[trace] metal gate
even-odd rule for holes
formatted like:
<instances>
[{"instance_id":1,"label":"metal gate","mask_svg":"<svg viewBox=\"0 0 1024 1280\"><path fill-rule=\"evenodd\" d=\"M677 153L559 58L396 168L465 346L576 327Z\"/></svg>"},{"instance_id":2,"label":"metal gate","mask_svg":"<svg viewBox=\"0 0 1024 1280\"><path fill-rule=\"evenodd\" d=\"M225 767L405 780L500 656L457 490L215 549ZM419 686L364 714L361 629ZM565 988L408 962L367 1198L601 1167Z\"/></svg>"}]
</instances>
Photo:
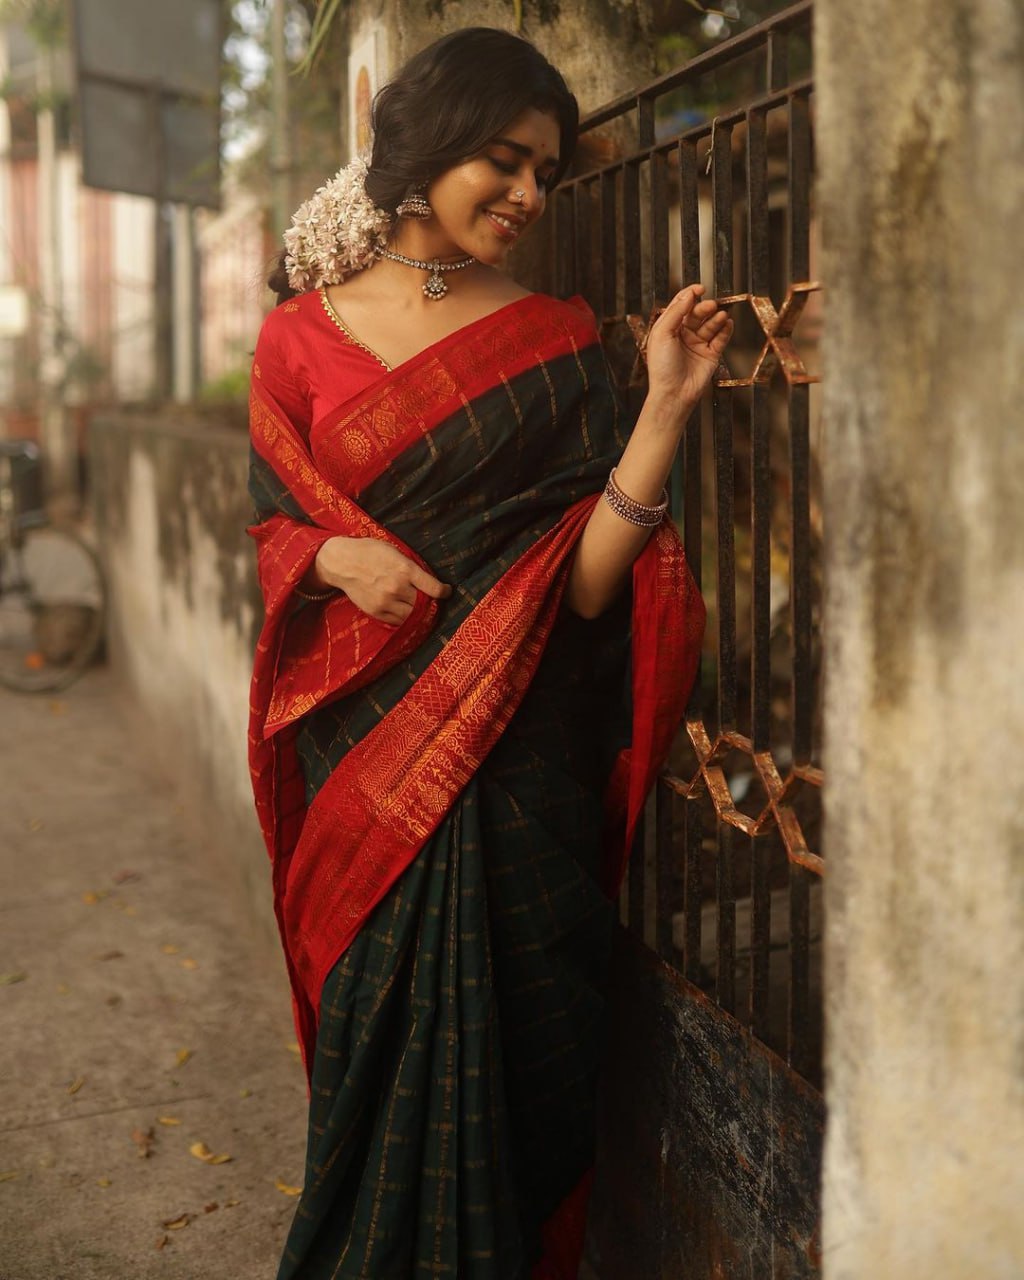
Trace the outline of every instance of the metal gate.
<instances>
[{"instance_id":1,"label":"metal gate","mask_svg":"<svg viewBox=\"0 0 1024 1280\"><path fill-rule=\"evenodd\" d=\"M596 312L625 396L638 408L644 390L641 344L655 313L683 283L700 279L734 315L737 331L710 398L688 421L672 484L673 510L710 614L702 668L673 759L656 786L622 902L629 979L621 1015L649 1056L670 1055L652 1068L627 1045L620 1055L615 1104L638 1072L687 1073L695 1056L713 1075L696 1115L685 1098L656 1101L665 1081L650 1084L650 1106L676 1106L686 1176L676 1185L662 1125L659 1153L637 1150L646 1117L605 1125L609 1161L622 1156L638 1186L637 1160L656 1159L660 1224L629 1185L607 1186L604 1204L626 1205L622 1239L599 1238L603 1280L644 1275L686 1276L816 1275L821 1103L820 608L822 519L817 480L816 355L820 285L813 279L811 4L805 1L585 119L580 137L586 168L561 185L554 201L559 294L583 294ZM676 1058L659 1043L668 1018L673 1019ZM725 1109L739 1134L710 1133ZM694 1180L701 1181L704 1221L694 1223ZM764 1192L762 1168L741 1169L761 1157L772 1177L771 1197ZM680 1199L678 1241L670 1240L673 1193ZM651 1039L637 1018L640 1005L660 1028Z\"/></svg>"}]
</instances>

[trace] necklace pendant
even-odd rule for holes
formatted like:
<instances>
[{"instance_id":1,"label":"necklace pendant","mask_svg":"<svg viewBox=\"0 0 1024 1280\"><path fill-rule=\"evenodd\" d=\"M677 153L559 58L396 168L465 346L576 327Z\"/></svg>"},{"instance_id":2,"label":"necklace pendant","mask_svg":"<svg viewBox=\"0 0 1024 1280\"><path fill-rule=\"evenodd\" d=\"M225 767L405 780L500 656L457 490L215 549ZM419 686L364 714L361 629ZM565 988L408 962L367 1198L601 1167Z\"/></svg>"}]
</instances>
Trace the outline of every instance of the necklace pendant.
<instances>
[{"instance_id":1,"label":"necklace pendant","mask_svg":"<svg viewBox=\"0 0 1024 1280\"><path fill-rule=\"evenodd\" d=\"M427 281L423 286L423 291L426 297L431 300L440 300L448 294L448 287L440 271L439 264L436 260L431 265L431 273Z\"/></svg>"}]
</instances>

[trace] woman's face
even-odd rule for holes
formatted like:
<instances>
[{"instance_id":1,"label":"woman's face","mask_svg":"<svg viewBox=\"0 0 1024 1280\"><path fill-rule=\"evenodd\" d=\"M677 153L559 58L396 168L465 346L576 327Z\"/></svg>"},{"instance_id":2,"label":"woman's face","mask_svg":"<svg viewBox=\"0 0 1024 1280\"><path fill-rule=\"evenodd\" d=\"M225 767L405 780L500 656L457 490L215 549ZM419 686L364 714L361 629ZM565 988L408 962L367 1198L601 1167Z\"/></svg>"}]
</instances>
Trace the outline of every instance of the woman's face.
<instances>
[{"instance_id":1,"label":"woman's face","mask_svg":"<svg viewBox=\"0 0 1024 1280\"><path fill-rule=\"evenodd\" d=\"M445 172L430 185L426 194L435 216L423 226L424 231L437 231L437 256L468 254L484 263L496 266L502 264L510 249L545 210L546 188L558 165L560 130L556 117L530 107L510 123L475 156Z\"/></svg>"}]
</instances>

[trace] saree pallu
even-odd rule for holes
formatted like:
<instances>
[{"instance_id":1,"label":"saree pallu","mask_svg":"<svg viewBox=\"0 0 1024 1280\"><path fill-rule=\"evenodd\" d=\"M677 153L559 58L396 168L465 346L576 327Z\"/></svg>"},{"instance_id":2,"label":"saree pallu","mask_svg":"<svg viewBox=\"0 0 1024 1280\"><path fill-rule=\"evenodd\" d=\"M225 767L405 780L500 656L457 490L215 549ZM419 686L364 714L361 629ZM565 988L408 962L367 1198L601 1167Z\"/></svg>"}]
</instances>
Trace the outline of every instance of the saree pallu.
<instances>
[{"instance_id":1,"label":"saree pallu","mask_svg":"<svg viewBox=\"0 0 1024 1280\"><path fill-rule=\"evenodd\" d=\"M603 1028L602 988L612 911L638 815L682 713L696 669L704 612L673 526L662 524L635 565L631 592L601 618L587 623L561 602L575 546L625 439L592 316L582 308L534 294L466 328L389 372L315 423L306 440L254 370L252 404L254 527L266 612L254 669L250 757L258 811L272 860L275 901L311 1098L306 1177L278 1280L421 1280L572 1280L579 1266L594 1139L594 1094ZM377 623L341 596L305 603L294 592L325 538L335 535L381 537L455 588L439 603L421 595L401 628Z\"/></svg>"}]
</instances>

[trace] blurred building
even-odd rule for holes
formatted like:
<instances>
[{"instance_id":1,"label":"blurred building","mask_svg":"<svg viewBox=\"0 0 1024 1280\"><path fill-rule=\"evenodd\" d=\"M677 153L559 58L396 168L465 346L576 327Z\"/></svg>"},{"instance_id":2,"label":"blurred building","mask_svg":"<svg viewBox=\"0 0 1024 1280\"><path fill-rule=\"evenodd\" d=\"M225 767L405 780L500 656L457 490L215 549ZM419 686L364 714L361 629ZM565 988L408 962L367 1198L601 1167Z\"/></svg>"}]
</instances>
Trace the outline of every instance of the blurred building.
<instances>
[{"instance_id":1,"label":"blurred building","mask_svg":"<svg viewBox=\"0 0 1024 1280\"><path fill-rule=\"evenodd\" d=\"M69 88L71 79L65 52L56 51L57 119L58 302L55 316L60 352L59 378L65 403L79 410L79 418L92 405L146 400L153 394L155 378L154 329L154 275L155 209L152 200L88 189L82 185L80 159L72 136ZM36 436L40 376L41 254L45 252L39 233L41 188L37 124L39 51L34 41L16 24L0 27L0 72L10 89L0 104L0 422L3 434Z\"/></svg>"}]
</instances>

